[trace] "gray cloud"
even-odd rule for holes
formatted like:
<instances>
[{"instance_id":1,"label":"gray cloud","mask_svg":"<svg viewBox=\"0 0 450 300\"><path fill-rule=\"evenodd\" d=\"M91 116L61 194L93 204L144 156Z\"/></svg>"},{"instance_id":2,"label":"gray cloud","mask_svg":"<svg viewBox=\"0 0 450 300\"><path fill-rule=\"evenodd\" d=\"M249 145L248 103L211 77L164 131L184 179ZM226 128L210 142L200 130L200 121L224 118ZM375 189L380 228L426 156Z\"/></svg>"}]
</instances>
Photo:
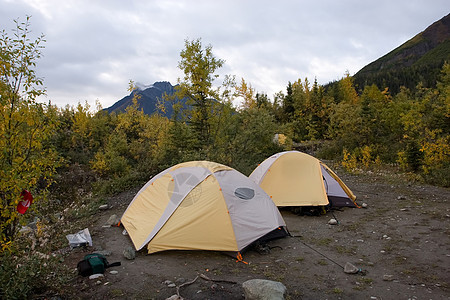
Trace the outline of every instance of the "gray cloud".
<instances>
[{"instance_id":1,"label":"gray cloud","mask_svg":"<svg viewBox=\"0 0 450 300\"><path fill-rule=\"evenodd\" d=\"M180 52L184 47L184 39L201 38L204 45L211 44L216 56L227 61L220 74L230 74L242 77L258 91L267 93L270 97L275 93L284 90L288 82L307 77L311 83L316 78L322 84L341 78L347 70L352 74L367 64L390 51L447 14L450 8L448 0L361 1L355 0L331 1L305 1L231 0L225 1L195 0L149 1L25 0L20 1L0 0L0 27L9 31L14 27L12 20L18 18L24 20L26 15L32 15L32 29L35 34L43 32L47 38L42 60L38 62L38 75L44 78L48 96L45 100L50 100L60 106L87 101L92 104L97 98L106 108L127 94L127 86L130 79L143 84L164 80L174 83L183 74L177 68Z\"/></svg>"}]
</instances>

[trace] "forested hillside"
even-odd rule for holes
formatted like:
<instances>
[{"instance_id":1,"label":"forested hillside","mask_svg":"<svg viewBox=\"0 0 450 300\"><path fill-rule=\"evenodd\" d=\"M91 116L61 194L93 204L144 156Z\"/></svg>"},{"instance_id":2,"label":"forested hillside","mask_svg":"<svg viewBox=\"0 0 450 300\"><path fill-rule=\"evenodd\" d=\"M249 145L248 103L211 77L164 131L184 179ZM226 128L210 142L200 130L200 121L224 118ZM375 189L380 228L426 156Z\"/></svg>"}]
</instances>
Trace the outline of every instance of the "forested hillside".
<instances>
[{"instance_id":1,"label":"forested hillside","mask_svg":"<svg viewBox=\"0 0 450 300\"><path fill-rule=\"evenodd\" d=\"M406 87L413 91L419 83L423 86L429 88L435 88L443 65L445 62L450 60L450 14L449 14L431 25L422 32L418 34L406 42L382 57L364 67L354 75L355 85L357 88L362 90L367 85L376 84L379 88L383 89L387 87L392 94L396 94L400 91L401 87Z\"/></svg>"}]
</instances>

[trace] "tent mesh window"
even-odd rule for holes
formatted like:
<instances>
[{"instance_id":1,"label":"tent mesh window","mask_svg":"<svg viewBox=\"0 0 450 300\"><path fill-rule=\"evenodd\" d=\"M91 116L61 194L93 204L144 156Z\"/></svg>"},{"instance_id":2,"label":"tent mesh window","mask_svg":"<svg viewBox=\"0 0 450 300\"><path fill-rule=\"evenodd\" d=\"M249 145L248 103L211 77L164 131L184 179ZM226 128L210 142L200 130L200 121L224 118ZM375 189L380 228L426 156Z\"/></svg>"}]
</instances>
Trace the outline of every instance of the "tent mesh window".
<instances>
[{"instance_id":1,"label":"tent mesh window","mask_svg":"<svg viewBox=\"0 0 450 300\"><path fill-rule=\"evenodd\" d=\"M255 195L255 191L254 190L250 188L240 187L241 188L237 188L234 193L239 198L244 200L248 200L252 199Z\"/></svg>"}]
</instances>

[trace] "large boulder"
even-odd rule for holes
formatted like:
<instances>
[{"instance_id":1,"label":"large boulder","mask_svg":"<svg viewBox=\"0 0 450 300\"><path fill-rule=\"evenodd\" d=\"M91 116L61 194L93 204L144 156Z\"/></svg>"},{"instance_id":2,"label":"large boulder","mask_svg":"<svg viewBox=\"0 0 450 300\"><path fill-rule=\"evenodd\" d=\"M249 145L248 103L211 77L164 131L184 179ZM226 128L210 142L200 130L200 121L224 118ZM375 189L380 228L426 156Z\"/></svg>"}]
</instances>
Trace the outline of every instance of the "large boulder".
<instances>
[{"instance_id":1,"label":"large boulder","mask_svg":"<svg viewBox=\"0 0 450 300\"><path fill-rule=\"evenodd\" d=\"M254 279L246 281L242 284L243 290L244 288L245 299L250 300L284 300L285 298L286 288L281 282L277 282L268 280L258 279Z\"/></svg>"}]
</instances>

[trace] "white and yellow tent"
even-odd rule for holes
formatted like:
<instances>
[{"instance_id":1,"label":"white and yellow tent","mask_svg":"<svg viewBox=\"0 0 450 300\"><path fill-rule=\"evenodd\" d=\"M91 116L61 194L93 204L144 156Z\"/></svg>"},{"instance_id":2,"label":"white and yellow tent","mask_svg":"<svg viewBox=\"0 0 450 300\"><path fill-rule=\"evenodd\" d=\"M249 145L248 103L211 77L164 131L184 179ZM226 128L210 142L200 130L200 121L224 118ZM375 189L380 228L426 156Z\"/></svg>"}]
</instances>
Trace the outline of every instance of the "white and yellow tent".
<instances>
[{"instance_id":1,"label":"white and yellow tent","mask_svg":"<svg viewBox=\"0 0 450 300\"><path fill-rule=\"evenodd\" d=\"M335 173L322 162L310 155L297 151L288 151L278 153L268 158L259 165L252 173L249 177L256 183L261 186L272 199L277 206L322 206L329 205L332 207L358 207L355 201L356 197L352 192Z\"/></svg>"},{"instance_id":2,"label":"white and yellow tent","mask_svg":"<svg viewBox=\"0 0 450 300\"><path fill-rule=\"evenodd\" d=\"M285 224L277 208L267 194L256 184L247 177L235 170L222 164L204 161L191 161L168 168L151 179L136 195L122 216L121 221L137 250L147 246L149 253L173 249L184 250L212 250L230 252L239 252L257 240L286 235Z\"/></svg>"}]
</instances>

